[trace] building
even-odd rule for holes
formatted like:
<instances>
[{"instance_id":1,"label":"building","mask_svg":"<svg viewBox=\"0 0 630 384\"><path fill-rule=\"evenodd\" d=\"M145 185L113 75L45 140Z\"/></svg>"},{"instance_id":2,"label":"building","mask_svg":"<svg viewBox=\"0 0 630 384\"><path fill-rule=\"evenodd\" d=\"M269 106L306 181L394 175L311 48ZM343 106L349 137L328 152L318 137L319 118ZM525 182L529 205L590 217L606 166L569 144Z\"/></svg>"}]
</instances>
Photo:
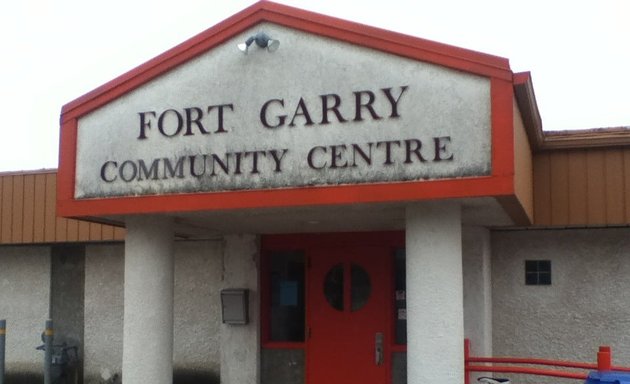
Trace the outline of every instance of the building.
<instances>
[{"instance_id":1,"label":"building","mask_svg":"<svg viewBox=\"0 0 630 384\"><path fill-rule=\"evenodd\" d=\"M7 367L10 380L32 382L39 375L42 352L35 350L46 317L55 319L57 340L78 346L80 379L88 383L170 383L221 383L463 383L463 338L471 338L475 354L555 357L588 361L597 345L611 344L620 363L629 361L626 308L630 210L630 134L623 128L544 134L529 73L511 73L508 60L262 1L62 108L59 172L3 174L0 178L0 317L7 318Z\"/></svg>"}]
</instances>

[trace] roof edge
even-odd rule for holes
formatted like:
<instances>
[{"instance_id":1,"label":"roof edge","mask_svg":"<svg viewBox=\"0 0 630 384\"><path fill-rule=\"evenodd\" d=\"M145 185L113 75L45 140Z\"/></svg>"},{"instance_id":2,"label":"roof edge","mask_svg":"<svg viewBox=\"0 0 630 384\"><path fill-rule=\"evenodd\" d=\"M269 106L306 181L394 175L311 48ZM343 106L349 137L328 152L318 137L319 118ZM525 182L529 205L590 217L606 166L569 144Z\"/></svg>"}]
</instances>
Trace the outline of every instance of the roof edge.
<instances>
[{"instance_id":1,"label":"roof edge","mask_svg":"<svg viewBox=\"0 0 630 384\"><path fill-rule=\"evenodd\" d=\"M42 169L26 170L6 171L0 172L0 177L11 176L31 175L46 174L57 173L57 168L40 168Z\"/></svg>"},{"instance_id":2,"label":"roof edge","mask_svg":"<svg viewBox=\"0 0 630 384\"><path fill-rule=\"evenodd\" d=\"M172 60L176 57L185 53L195 47L201 39L211 37L232 26L241 20L253 14L260 9L262 4L267 3L263 0L248 7L194 36L158 55L90 91L87 93L63 105L61 111L62 116L61 121L63 123L65 115L78 108L82 105L119 87L124 83L127 83L145 73L153 70L164 63ZM170 69L171 68L161 71L150 78L156 77ZM172 68L178 65L182 63L175 63Z\"/></svg>"},{"instance_id":3,"label":"roof edge","mask_svg":"<svg viewBox=\"0 0 630 384\"><path fill-rule=\"evenodd\" d=\"M544 133L544 140L540 149L541 150L568 149L580 149L610 147L619 147L630 146L630 125L623 127L616 127L559 131L549 131Z\"/></svg>"},{"instance_id":4,"label":"roof edge","mask_svg":"<svg viewBox=\"0 0 630 384\"><path fill-rule=\"evenodd\" d=\"M83 115L161 75L195 57L202 54L235 35L261 22L266 21L326 37L332 38L401 56L405 56L449 67L473 73L485 72L490 76L511 79L512 75L508 59L374 27L268 1L262 0L250 6L155 57L91 91L64 105L61 110L61 122Z\"/></svg>"},{"instance_id":5,"label":"roof edge","mask_svg":"<svg viewBox=\"0 0 630 384\"><path fill-rule=\"evenodd\" d=\"M448 56L452 56L467 61L482 63L503 70L510 71L509 62L507 58L457 46L385 29L358 22L327 15L265 0L260 0L257 4L261 4L263 9L271 12L293 17L307 22L325 25L349 32L355 32L369 38L376 38L393 42L403 45L423 45L425 49Z\"/></svg>"},{"instance_id":6,"label":"roof edge","mask_svg":"<svg viewBox=\"0 0 630 384\"><path fill-rule=\"evenodd\" d=\"M544 131L534 92L531 72L514 73L514 87L516 99L522 116L528 138L533 152L566 149L579 149L630 146L630 126L554 131Z\"/></svg>"},{"instance_id":7,"label":"roof edge","mask_svg":"<svg viewBox=\"0 0 630 384\"><path fill-rule=\"evenodd\" d=\"M513 80L515 97L525 128L527 136L533 151L539 150L544 142L544 135L542 127L542 121L536 100L531 74L530 72L514 73Z\"/></svg>"}]
</instances>

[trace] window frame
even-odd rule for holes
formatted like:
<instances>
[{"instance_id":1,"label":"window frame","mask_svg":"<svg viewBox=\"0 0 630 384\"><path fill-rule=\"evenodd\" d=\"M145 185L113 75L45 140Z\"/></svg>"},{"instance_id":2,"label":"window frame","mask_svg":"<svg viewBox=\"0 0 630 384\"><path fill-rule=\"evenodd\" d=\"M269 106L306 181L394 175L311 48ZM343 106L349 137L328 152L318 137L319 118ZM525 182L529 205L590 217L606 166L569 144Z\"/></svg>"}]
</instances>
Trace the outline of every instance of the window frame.
<instances>
[{"instance_id":1,"label":"window frame","mask_svg":"<svg viewBox=\"0 0 630 384\"><path fill-rule=\"evenodd\" d=\"M550 259L527 259L524 264L525 274L525 285L530 286L548 286L552 285L552 264Z\"/></svg>"}]
</instances>

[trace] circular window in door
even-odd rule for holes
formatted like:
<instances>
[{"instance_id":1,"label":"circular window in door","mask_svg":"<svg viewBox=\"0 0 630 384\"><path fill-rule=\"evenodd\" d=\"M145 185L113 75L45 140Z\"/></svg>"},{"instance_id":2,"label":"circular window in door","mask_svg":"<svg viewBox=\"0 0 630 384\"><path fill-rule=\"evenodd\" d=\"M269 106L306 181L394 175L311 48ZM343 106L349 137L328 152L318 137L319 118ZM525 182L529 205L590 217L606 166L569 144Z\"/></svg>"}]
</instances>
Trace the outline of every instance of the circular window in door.
<instances>
[{"instance_id":1,"label":"circular window in door","mask_svg":"<svg viewBox=\"0 0 630 384\"><path fill-rule=\"evenodd\" d=\"M371 292L371 284L369 276L366 270L359 265L352 263L350 267L349 275L350 279L350 308L352 312L358 311L368 302ZM344 311L344 265L340 263L335 265L327 272L324 282L324 294L328 303L335 309L340 311Z\"/></svg>"}]
</instances>

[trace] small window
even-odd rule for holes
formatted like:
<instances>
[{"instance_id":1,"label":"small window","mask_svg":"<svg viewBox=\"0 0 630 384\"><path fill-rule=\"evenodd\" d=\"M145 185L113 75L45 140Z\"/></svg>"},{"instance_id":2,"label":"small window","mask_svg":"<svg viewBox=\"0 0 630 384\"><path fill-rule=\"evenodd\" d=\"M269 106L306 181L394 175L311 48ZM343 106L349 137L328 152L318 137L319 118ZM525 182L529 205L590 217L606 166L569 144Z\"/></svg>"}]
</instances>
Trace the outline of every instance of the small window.
<instances>
[{"instance_id":1,"label":"small window","mask_svg":"<svg viewBox=\"0 0 630 384\"><path fill-rule=\"evenodd\" d=\"M275 252L270 255L270 289L271 293L270 324L270 341L283 342L303 342L305 329L305 258L302 252Z\"/></svg>"},{"instance_id":2,"label":"small window","mask_svg":"<svg viewBox=\"0 0 630 384\"><path fill-rule=\"evenodd\" d=\"M551 260L525 260L525 281L526 285L551 285Z\"/></svg>"}]
</instances>

